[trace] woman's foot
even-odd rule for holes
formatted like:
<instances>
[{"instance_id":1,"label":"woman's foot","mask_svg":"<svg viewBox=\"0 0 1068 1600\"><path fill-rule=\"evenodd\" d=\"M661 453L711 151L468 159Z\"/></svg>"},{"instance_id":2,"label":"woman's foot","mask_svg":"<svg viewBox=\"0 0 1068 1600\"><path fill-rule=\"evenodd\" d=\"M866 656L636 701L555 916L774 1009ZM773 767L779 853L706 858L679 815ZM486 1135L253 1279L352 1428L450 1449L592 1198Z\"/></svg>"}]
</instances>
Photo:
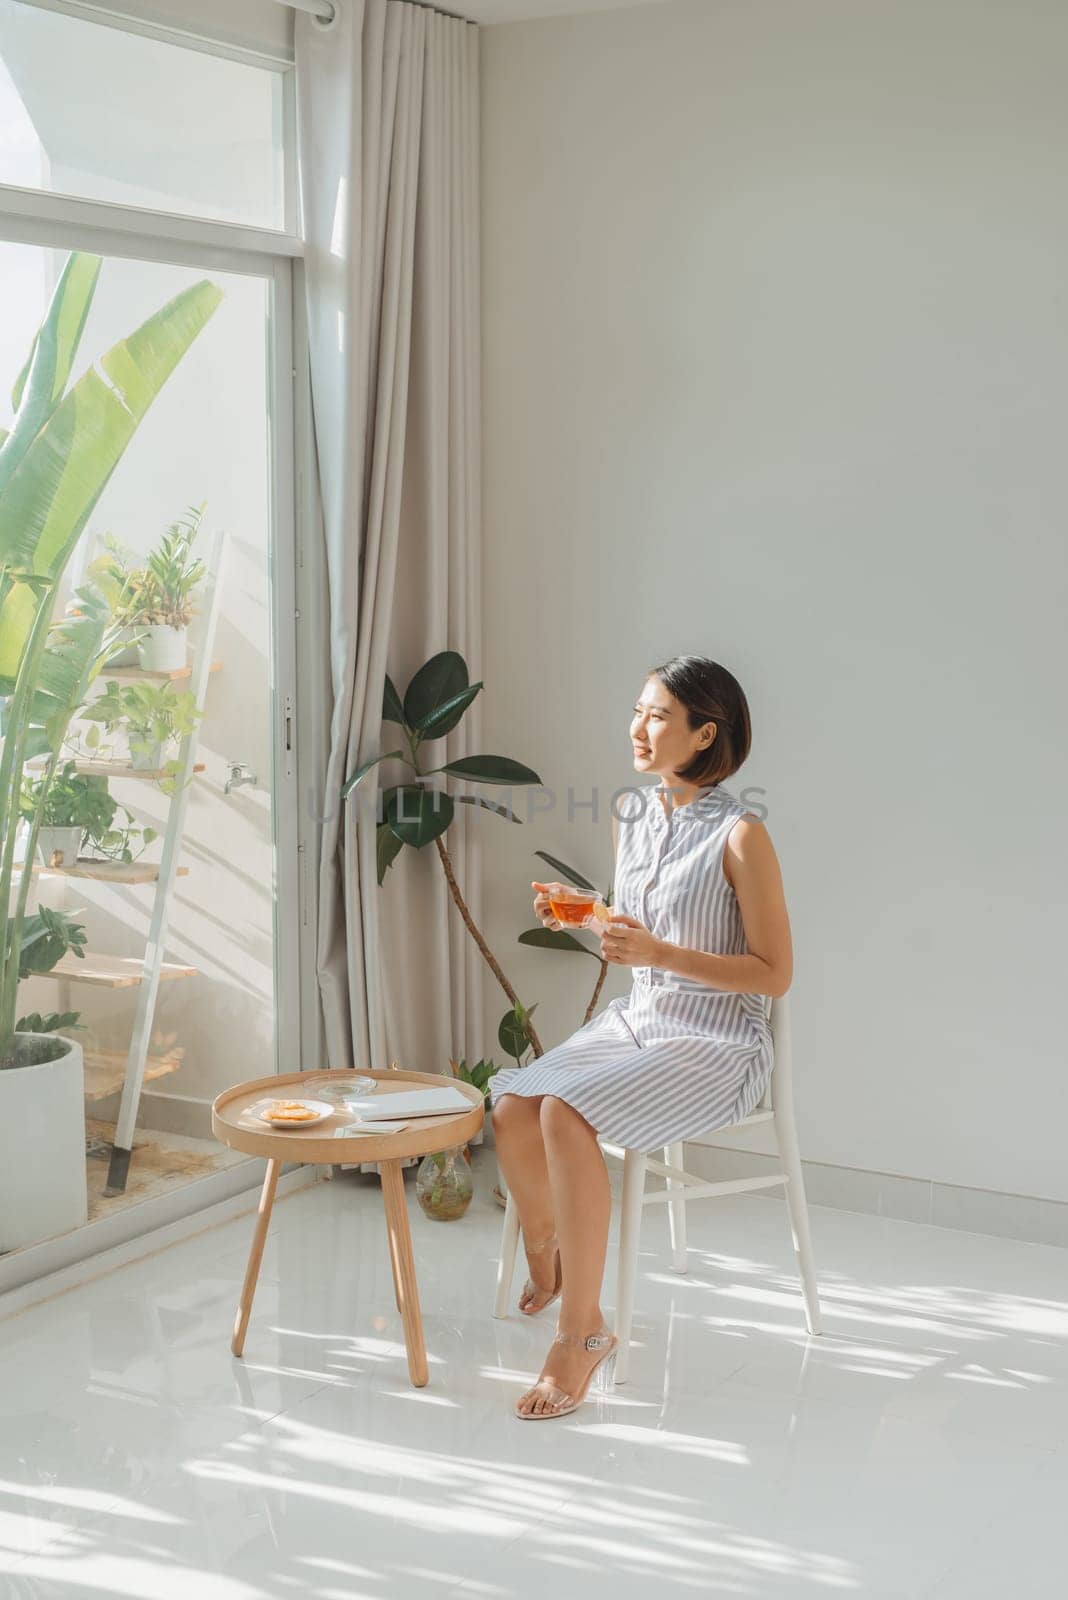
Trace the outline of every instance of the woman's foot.
<instances>
[{"instance_id":1,"label":"woman's foot","mask_svg":"<svg viewBox=\"0 0 1068 1600\"><path fill-rule=\"evenodd\" d=\"M599 1368L607 1378L618 1342L616 1337L601 1323L590 1335L556 1334L537 1383L517 1400L515 1414L522 1418L559 1416L577 1409Z\"/></svg>"},{"instance_id":2,"label":"woman's foot","mask_svg":"<svg viewBox=\"0 0 1068 1600\"><path fill-rule=\"evenodd\" d=\"M562 1285L562 1269L556 1235L552 1234L536 1245L525 1244L525 1251L531 1275L525 1284L518 1303L520 1311L527 1315L536 1314L554 1301L560 1294Z\"/></svg>"}]
</instances>

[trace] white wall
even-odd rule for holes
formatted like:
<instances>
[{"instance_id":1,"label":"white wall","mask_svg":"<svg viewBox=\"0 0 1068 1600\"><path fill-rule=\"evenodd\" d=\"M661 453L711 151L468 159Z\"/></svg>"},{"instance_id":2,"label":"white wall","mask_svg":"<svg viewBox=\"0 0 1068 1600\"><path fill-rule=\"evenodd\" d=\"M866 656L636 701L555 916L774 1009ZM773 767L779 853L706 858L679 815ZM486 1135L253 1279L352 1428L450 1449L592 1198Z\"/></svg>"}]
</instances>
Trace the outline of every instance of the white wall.
<instances>
[{"instance_id":1,"label":"white wall","mask_svg":"<svg viewBox=\"0 0 1068 1600\"><path fill-rule=\"evenodd\" d=\"M735 781L767 789L768 824L783 863L797 948L794 1002L802 1147L807 1159L1067 1200L1063 987L1065 470L1068 327L1065 311L1068 13L1061 0L698 0L487 29L482 36L487 746L529 761L553 787L610 790L631 778L627 722L646 667L680 650L705 652L732 667L751 695L754 753ZM552 1044L578 1024L594 962L516 950L540 846L606 878L611 854L609 822L568 824L560 809L522 834L486 815L488 932Z\"/></svg>"}]
</instances>

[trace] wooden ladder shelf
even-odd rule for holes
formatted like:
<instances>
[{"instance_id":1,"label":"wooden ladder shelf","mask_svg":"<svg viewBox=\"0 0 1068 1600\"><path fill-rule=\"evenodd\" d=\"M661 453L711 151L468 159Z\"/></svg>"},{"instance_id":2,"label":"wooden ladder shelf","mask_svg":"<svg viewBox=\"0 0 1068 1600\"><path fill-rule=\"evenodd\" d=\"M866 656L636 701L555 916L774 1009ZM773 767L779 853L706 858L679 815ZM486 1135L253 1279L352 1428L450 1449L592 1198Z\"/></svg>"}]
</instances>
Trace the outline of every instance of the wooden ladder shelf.
<instances>
[{"instance_id":1,"label":"wooden ladder shelf","mask_svg":"<svg viewBox=\"0 0 1068 1600\"><path fill-rule=\"evenodd\" d=\"M90 878L120 886L151 884L155 886L144 957L126 958L88 952L81 959L66 954L49 975L56 979L111 988L137 988L136 1013L127 1055L105 1051L86 1054L86 1096L99 1100L121 1088L121 1098L104 1196L113 1197L125 1192L139 1104L145 1082L179 1069L181 1051L149 1058L149 1045L160 983L197 977L197 967L163 960L175 879L187 871L177 865L191 779L206 768L195 760L197 728L181 741L162 841L161 859L155 864L78 861L69 867L41 868L42 873L58 871L72 878ZM137 667L105 669L104 678L122 681L187 681L198 710L203 712L210 677L222 664L213 658L227 536L221 531L214 536L205 567L200 611L202 626L190 664L173 672L147 672ZM144 771L122 761L76 760L77 772L114 778L152 781L171 775L165 771Z\"/></svg>"}]
</instances>

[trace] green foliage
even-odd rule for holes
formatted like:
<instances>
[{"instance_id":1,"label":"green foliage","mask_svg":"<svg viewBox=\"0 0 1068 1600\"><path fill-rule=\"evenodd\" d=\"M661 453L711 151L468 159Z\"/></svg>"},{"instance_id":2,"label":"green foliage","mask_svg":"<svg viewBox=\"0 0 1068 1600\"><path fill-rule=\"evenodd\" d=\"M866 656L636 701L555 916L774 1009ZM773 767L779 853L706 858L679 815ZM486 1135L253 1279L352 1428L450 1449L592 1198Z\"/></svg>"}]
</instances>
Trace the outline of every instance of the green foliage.
<instances>
[{"instance_id":1,"label":"green foliage","mask_svg":"<svg viewBox=\"0 0 1068 1600\"><path fill-rule=\"evenodd\" d=\"M16 1031L22 1033L32 1033L45 1034L55 1032L62 1028L81 1029L85 1026L80 1023L80 1012L58 1012L46 1013L34 1012L21 1017L16 1023Z\"/></svg>"},{"instance_id":2,"label":"green foliage","mask_svg":"<svg viewBox=\"0 0 1068 1600\"><path fill-rule=\"evenodd\" d=\"M32 823L36 816L40 827L80 827L82 847L88 845L107 858L127 863L132 863L157 836L156 829L138 829L129 810L119 805L109 792L106 778L99 775L78 774L74 762L68 762L50 778L24 778L20 810L23 818ZM120 812L126 822L116 826L115 819ZM134 841L140 842L135 854Z\"/></svg>"},{"instance_id":3,"label":"green foliage","mask_svg":"<svg viewBox=\"0 0 1068 1600\"><path fill-rule=\"evenodd\" d=\"M498 1030L498 1039L501 1047L521 1065L523 1055L533 1042L529 1019L537 1008L538 1001L527 1009L518 999L514 1005L506 1011L501 1019Z\"/></svg>"},{"instance_id":4,"label":"green foliage","mask_svg":"<svg viewBox=\"0 0 1068 1600\"><path fill-rule=\"evenodd\" d=\"M148 558L145 568L130 572L127 579L130 595L126 620L132 625L186 627L191 620L193 594L205 571L204 562L193 555L192 548L199 532L205 508L203 504L189 508L186 515L170 525Z\"/></svg>"},{"instance_id":5,"label":"green foliage","mask_svg":"<svg viewBox=\"0 0 1068 1600\"><path fill-rule=\"evenodd\" d=\"M380 761L400 759L410 770L413 779L381 790L381 812L376 834L377 879L379 886L405 844L418 850L442 837L456 817L456 804L476 804L517 824L521 820L506 806L466 794L455 798L422 781L440 772L482 783L510 787L542 783L536 771L505 755L479 753L424 770L418 762L422 742L439 739L455 729L483 687L481 680L471 685L466 661L458 652L446 650L434 655L415 672L402 698L388 673L384 682L382 720L400 725L409 753L396 749L361 762L342 785L342 800L347 799ZM451 895L483 955L513 1004L499 1025L500 1045L519 1062L527 1048L541 1049L529 1020L536 1007L524 1008L473 921L464 902L445 847L439 846Z\"/></svg>"},{"instance_id":6,"label":"green foliage","mask_svg":"<svg viewBox=\"0 0 1068 1600\"><path fill-rule=\"evenodd\" d=\"M106 533L101 541L104 550L89 563L88 574L92 580L110 585L115 594L114 621L117 627L130 627L138 608L138 596L143 574L134 564L134 553L110 533ZM123 648L128 647L133 641L126 639Z\"/></svg>"},{"instance_id":7,"label":"green foliage","mask_svg":"<svg viewBox=\"0 0 1068 1600\"><path fill-rule=\"evenodd\" d=\"M450 1067L454 1077L482 1091L484 1104L488 1105L490 1100L490 1080L501 1069L501 1065L490 1059L481 1059L469 1067L464 1057L458 1061L450 1059Z\"/></svg>"},{"instance_id":8,"label":"green foliage","mask_svg":"<svg viewBox=\"0 0 1068 1600\"><path fill-rule=\"evenodd\" d=\"M218 306L223 291L205 279L184 290L70 381L101 268L100 258L75 251L66 259L47 312L13 388L14 424L0 440L0 696L7 696L0 772L0 1068L13 1064L17 984L28 971L45 972L66 950L78 955L85 938L78 926L52 913L27 916L36 820L26 861L15 873L15 843L26 761L47 755L46 780L54 772L72 717L83 703L87 686L114 648L112 615L120 593L107 573L98 577L64 620L53 622L63 574L96 506L152 402Z\"/></svg>"},{"instance_id":9,"label":"green foliage","mask_svg":"<svg viewBox=\"0 0 1068 1600\"><path fill-rule=\"evenodd\" d=\"M445 650L430 658L412 678L402 699L388 673L385 678L382 719L402 726L409 754L398 748L362 762L346 779L341 794L345 800L380 762L398 758L410 768L416 780L382 790L382 818L377 831L377 864L379 885L404 844L419 849L443 835L454 819L456 803L476 804L513 822L520 822L508 807L468 795L455 798L420 781L439 771L479 782L512 786L541 783L536 771L505 756L489 754L465 757L438 767L420 769L417 752L424 741L437 739L454 730L483 687L482 681L470 685L467 664L459 653Z\"/></svg>"},{"instance_id":10,"label":"green foliage","mask_svg":"<svg viewBox=\"0 0 1068 1600\"><path fill-rule=\"evenodd\" d=\"M159 746L165 747L191 734L201 713L191 692L175 690L171 683L136 682L125 685L108 679L104 693L82 712L85 721L102 723L105 732L111 734L125 727L132 755L147 756ZM178 768L177 760L164 763L171 787ZM97 741L90 734L88 741L92 747Z\"/></svg>"},{"instance_id":11,"label":"green foliage","mask_svg":"<svg viewBox=\"0 0 1068 1600\"><path fill-rule=\"evenodd\" d=\"M35 915L25 917L21 928L19 974L20 979L49 973L67 953L84 960L85 933L84 925L73 921L73 916L41 906ZM9 938L13 927L9 922Z\"/></svg>"}]
</instances>

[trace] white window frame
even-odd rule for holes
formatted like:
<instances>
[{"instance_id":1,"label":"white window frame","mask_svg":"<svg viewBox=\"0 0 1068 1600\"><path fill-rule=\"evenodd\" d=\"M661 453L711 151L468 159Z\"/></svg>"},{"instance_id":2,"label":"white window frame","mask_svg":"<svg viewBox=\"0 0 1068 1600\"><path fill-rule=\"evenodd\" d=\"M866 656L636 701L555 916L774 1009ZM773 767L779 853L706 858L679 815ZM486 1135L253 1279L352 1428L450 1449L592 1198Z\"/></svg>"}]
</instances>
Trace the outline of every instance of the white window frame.
<instances>
[{"instance_id":1,"label":"white window frame","mask_svg":"<svg viewBox=\"0 0 1068 1600\"><path fill-rule=\"evenodd\" d=\"M305 531L316 519L303 269L303 243L294 226L274 231L0 184L0 241L252 275L268 282L268 391L272 521L270 577L273 669L271 813L276 872L274 935L276 1034L276 1071L290 1071L322 1065L323 1052L316 968L317 802L302 806L301 797L317 794L316 773L321 762L321 713L312 690L313 673L300 674L297 662L309 659L301 640L315 641L323 620L314 614L322 590L314 547L305 560ZM209 1205L233 1210L237 1197L259 1184L260 1163L249 1160L147 1201L106 1214L67 1234L0 1257L0 1293L35 1286L48 1275L82 1276L85 1262L105 1250L124 1260L158 1247L159 1228L178 1235ZM110 26L119 26L284 72L286 213L296 217L294 90L292 64L234 47L65 0L19 0Z\"/></svg>"}]
</instances>

